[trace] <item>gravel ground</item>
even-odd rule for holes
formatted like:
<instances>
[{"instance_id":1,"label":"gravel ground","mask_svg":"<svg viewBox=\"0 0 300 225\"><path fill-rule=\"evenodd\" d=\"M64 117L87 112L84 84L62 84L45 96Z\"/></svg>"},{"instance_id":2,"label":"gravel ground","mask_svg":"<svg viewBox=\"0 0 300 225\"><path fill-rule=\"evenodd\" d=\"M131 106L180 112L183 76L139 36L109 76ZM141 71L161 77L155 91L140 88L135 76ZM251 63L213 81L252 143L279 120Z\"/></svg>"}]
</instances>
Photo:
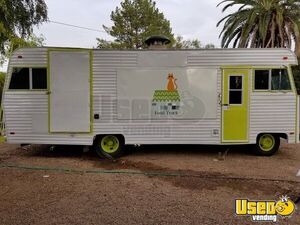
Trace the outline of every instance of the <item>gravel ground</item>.
<instances>
[{"instance_id":1,"label":"gravel ground","mask_svg":"<svg viewBox=\"0 0 300 225\"><path fill-rule=\"evenodd\" d=\"M288 194L294 201L300 197L300 177L295 177L300 168L300 145L287 145L283 144L278 154L272 157L258 157L251 154L242 147L227 148L208 146L149 146L138 148L128 146L128 154L117 161L100 160L93 152L83 153L81 147L58 147L51 151L46 147L39 146L23 149L15 145L1 144L0 149L0 225L55 224L187 224L253 224L249 217L235 217L234 212L234 202L236 198L247 198L253 200L276 200L282 195ZM291 218L281 219L278 224L300 224L300 209Z\"/></svg>"}]
</instances>

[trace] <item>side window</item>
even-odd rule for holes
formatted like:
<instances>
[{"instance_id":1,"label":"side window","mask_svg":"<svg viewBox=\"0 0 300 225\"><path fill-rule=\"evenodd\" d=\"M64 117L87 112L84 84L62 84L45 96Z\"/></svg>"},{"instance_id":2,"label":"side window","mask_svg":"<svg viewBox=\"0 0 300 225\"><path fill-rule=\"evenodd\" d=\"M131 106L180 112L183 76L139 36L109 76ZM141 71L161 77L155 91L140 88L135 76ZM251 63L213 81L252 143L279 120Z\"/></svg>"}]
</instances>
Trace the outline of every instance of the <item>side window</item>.
<instances>
[{"instance_id":1,"label":"side window","mask_svg":"<svg viewBox=\"0 0 300 225\"><path fill-rule=\"evenodd\" d=\"M24 90L40 90L47 89L47 69L45 68L13 68L13 72L12 73L10 82L9 87L10 90L17 90L15 89Z\"/></svg>"},{"instance_id":2,"label":"side window","mask_svg":"<svg viewBox=\"0 0 300 225\"><path fill-rule=\"evenodd\" d=\"M291 86L287 69L270 69L268 70L255 70L254 85L254 89L256 90L260 90L271 91L269 90L276 91L282 91L291 90Z\"/></svg>"},{"instance_id":3,"label":"side window","mask_svg":"<svg viewBox=\"0 0 300 225\"><path fill-rule=\"evenodd\" d=\"M269 90L269 70L256 70L255 73L255 85L254 89L257 90Z\"/></svg>"},{"instance_id":4,"label":"side window","mask_svg":"<svg viewBox=\"0 0 300 225\"><path fill-rule=\"evenodd\" d=\"M47 89L47 69L45 68L33 68L32 71L32 89Z\"/></svg>"},{"instance_id":5,"label":"side window","mask_svg":"<svg viewBox=\"0 0 300 225\"><path fill-rule=\"evenodd\" d=\"M30 89L29 68L14 68L12 74L10 83L9 88L10 89Z\"/></svg>"},{"instance_id":6,"label":"side window","mask_svg":"<svg viewBox=\"0 0 300 225\"><path fill-rule=\"evenodd\" d=\"M272 86L271 89L274 90L291 90L291 87L289 79L288 72L286 69L273 69L272 72L272 83L271 81Z\"/></svg>"}]
</instances>

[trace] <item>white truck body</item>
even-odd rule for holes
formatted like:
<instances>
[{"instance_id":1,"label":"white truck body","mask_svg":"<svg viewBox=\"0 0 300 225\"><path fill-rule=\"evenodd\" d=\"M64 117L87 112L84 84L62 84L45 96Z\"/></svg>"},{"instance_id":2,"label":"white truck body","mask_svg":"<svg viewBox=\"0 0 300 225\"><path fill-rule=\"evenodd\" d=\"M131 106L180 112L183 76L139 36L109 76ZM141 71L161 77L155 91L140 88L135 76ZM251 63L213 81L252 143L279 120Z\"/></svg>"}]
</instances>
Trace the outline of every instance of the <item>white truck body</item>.
<instances>
[{"instance_id":1,"label":"white truck body","mask_svg":"<svg viewBox=\"0 0 300 225\"><path fill-rule=\"evenodd\" d=\"M4 119L8 143L87 145L92 145L95 137L102 134L122 134L127 144L255 144L258 135L262 133L274 133L286 138L289 143L297 143L299 138L298 98L290 66L298 64L297 57L288 49L224 49L202 50L154 50L126 51L56 48L26 48L17 50L10 58L3 96ZM281 83L286 72L290 83L283 90L274 86L279 78ZM19 77L23 74L26 78L25 82L29 82L24 89L22 84L12 84L12 76ZM42 84L42 70L46 70L46 85L41 89L34 87ZM260 74L264 74L264 80L259 78ZM267 70L270 74L267 85Z\"/></svg>"}]
</instances>

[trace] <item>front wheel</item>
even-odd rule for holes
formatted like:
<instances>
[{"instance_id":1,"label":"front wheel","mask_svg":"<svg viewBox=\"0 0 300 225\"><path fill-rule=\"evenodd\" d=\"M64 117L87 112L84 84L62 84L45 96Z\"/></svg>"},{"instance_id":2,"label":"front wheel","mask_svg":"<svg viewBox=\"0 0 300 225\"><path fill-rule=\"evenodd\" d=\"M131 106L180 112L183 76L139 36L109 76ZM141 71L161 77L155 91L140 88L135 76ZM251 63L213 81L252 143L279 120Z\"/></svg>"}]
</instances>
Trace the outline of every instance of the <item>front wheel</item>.
<instances>
[{"instance_id":1,"label":"front wheel","mask_svg":"<svg viewBox=\"0 0 300 225\"><path fill-rule=\"evenodd\" d=\"M278 136L271 134L262 134L258 136L256 146L255 144L254 150L257 155L266 156L271 156L275 154L278 150L280 145L280 139Z\"/></svg>"},{"instance_id":2,"label":"front wheel","mask_svg":"<svg viewBox=\"0 0 300 225\"><path fill-rule=\"evenodd\" d=\"M124 139L122 136L118 135L102 135L104 136L99 136L95 139L94 144L94 148L97 154L102 158L107 158L112 159L120 157L122 154L123 153Z\"/></svg>"}]
</instances>

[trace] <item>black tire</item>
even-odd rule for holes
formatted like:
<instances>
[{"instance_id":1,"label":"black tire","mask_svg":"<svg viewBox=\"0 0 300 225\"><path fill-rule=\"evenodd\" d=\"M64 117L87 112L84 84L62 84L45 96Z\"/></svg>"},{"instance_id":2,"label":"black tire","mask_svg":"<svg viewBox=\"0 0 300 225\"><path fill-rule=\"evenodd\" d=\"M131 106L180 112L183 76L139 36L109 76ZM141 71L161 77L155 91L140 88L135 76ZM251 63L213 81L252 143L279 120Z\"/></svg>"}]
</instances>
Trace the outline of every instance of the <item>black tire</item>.
<instances>
[{"instance_id":1,"label":"black tire","mask_svg":"<svg viewBox=\"0 0 300 225\"><path fill-rule=\"evenodd\" d=\"M264 156L271 156L275 154L278 150L280 145L280 137L276 135L272 134L262 134L257 137L257 142L253 149L255 154L257 155Z\"/></svg>"},{"instance_id":2,"label":"black tire","mask_svg":"<svg viewBox=\"0 0 300 225\"><path fill-rule=\"evenodd\" d=\"M97 136L95 140L94 141L93 147L97 154L102 158L114 159L118 158L123 154L124 146L124 139L122 135L103 135L101 136Z\"/></svg>"}]
</instances>

